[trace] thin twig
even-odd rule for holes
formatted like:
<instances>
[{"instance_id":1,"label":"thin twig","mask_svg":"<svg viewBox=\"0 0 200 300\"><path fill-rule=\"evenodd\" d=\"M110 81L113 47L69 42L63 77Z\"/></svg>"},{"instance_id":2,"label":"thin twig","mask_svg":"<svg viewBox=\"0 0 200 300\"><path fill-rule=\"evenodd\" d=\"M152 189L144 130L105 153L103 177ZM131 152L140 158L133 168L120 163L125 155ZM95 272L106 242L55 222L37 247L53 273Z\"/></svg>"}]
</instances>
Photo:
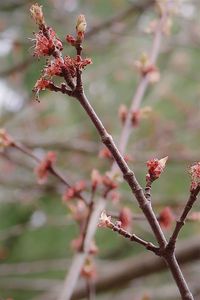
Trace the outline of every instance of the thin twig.
<instances>
[{"instance_id":1,"label":"thin twig","mask_svg":"<svg viewBox=\"0 0 200 300\"><path fill-rule=\"evenodd\" d=\"M180 220L177 220L175 228L169 240L168 246L169 248L174 247L175 247L176 241L180 232L180 231L184 225L187 217L194 204L197 199L197 197L200 191L200 186L199 186L195 189L191 190L189 199L188 200L179 219Z\"/></svg>"},{"instance_id":2,"label":"thin twig","mask_svg":"<svg viewBox=\"0 0 200 300\"><path fill-rule=\"evenodd\" d=\"M151 251L155 253L155 254L159 253L159 248L154 245L155 244L146 241L140 238L135 234L131 234L127 231L120 227L121 226L116 225L110 221L107 227L111 229L115 232L116 232L120 235L129 240L139 244L145 247L146 249Z\"/></svg>"},{"instance_id":3,"label":"thin twig","mask_svg":"<svg viewBox=\"0 0 200 300\"><path fill-rule=\"evenodd\" d=\"M95 300L95 286L93 281L89 279L86 279L86 283L87 295L87 299L90 300Z\"/></svg>"},{"instance_id":4,"label":"thin twig","mask_svg":"<svg viewBox=\"0 0 200 300\"><path fill-rule=\"evenodd\" d=\"M38 163L42 162L41 161L33 152L28 149L23 145L19 143L15 142L13 142L12 147L16 149L25 154L33 159ZM50 166L48 169L49 173L50 173L66 186L67 188L71 188L72 186L68 181L55 167L56 166ZM80 194L82 193L77 193L76 196L83 201L88 205L88 200Z\"/></svg>"}]
</instances>

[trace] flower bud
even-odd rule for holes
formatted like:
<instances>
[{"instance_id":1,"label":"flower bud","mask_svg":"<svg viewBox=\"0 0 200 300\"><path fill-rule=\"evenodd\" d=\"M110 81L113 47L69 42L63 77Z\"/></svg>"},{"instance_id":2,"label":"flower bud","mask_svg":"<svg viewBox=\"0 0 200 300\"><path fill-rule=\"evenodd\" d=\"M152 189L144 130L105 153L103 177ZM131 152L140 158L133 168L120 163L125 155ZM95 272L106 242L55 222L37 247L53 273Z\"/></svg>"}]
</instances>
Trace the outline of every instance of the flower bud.
<instances>
[{"instance_id":1,"label":"flower bud","mask_svg":"<svg viewBox=\"0 0 200 300\"><path fill-rule=\"evenodd\" d=\"M98 225L98 227L109 227L111 222L111 216L107 216L105 209L104 211L101 212L103 213L101 213Z\"/></svg>"},{"instance_id":2,"label":"flower bud","mask_svg":"<svg viewBox=\"0 0 200 300\"><path fill-rule=\"evenodd\" d=\"M169 229L171 227L172 223L174 220L174 216L170 208L171 207L166 207L160 212L159 217L159 222L162 228Z\"/></svg>"},{"instance_id":3,"label":"flower bud","mask_svg":"<svg viewBox=\"0 0 200 300\"><path fill-rule=\"evenodd\" d=\"M146 179L148 182L149 178L152 182L153 181L159 178L161 174L164 170L166 163L168 159L168 156L165 157L159 160L158 159L154 159L147 161L148 174L147 175Z\"/></svg>"},{"instance_id":4,"label":"flower bud","mask_svg":"<svg viewBox=\"0 0 200 300\"><path fill-rule=\"evenodd\" d=\"M200 162L199 162L195 164L190 168L191 180L192 178L191 186L191 190L193 190L197 188L199 185L200 187Z\"/></svg>"},{"instance_id":5,"label":"flower bud","mask_svg":"<svg viewBox=\"0 0 200 300\"><path fill-rule=\"evenodd\" d=\"M36 24L40 26L45 25L44 16L42 10L42 6L39 6L37 2L36 4L32 5L30 9L30 12L32 17L36 23Z\"/></svg>"},{"instance_id":6,"label":"flower bud","mask_svg":"<svg viewBox=\"0 0 200 300\"><path fill-rule=\"evenodd\" d=\"M132 223L132 213L130 209L131 208L125 207L123 207L120 212L119 219L121 223L121 227L124 229L129 229Z\"/></svg>"},{"instance_id":7,"label":"flower bud","mask_svg":"<svg viewBox=\"0 0 200 300\"><path fill-rule=\"evenodd\" d=\"M118 113L119 118L123 125L125 123L128 113L128 109L126 105L122 104L121 104L119 108Z\"/></svg>"},{"instance_id":8,"label":"flower bud","mask_svg":"<svg viewBox=\"0 0 200 300\"><path fill-rule=\"evenodd\" d=\"M80 42L81 41L83 40L87 25L86 20L84 15L79 15L77 19L76 30L77 34L77 38Z\"/></svg>"},{"instance_id":9,"label":"flower bud","mask_svg":"<svg viewBox=\"0 0 200 300\"><path fill-rule=\"evenodd\" d=\"M53 164L56 160L56 155L53 151L49 151L45 157L44 158L35 169L35 171L37 178L39 184L42 184L46 182L48 177L48 172L50 168L51 168Z\"/></svg>"}]
</instances>

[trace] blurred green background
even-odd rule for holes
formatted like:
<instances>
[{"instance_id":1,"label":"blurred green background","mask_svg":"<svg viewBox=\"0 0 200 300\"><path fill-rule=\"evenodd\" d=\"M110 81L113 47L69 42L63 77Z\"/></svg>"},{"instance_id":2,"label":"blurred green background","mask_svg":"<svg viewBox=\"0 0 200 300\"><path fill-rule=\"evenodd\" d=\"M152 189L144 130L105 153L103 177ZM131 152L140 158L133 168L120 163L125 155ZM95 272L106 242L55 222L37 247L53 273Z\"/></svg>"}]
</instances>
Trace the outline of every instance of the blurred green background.
<instances>
[{"instance_id":1,"label":"blurred green background","mask_svg":"<svg viewBox=\"0 0 200 300\"><path fill-rule=\"evenodd\" d=\"M200 89L199 80L200 58L200 24L199 11L200 5L198 1L180 0L179 14L173 18L172 32L170 36L164 36L158 61L161 77L159 82L149 87L142 102L142 107L150 106L152 110L146 119L142 119L139 127L135 129L130 139L127 152L132 158L131 164L141 184L145 185L146 161L151 158L169 156L167 168L161 178L153 187L153 203L157 214L165 206L171 206L175 213L179 212L188 197L190 182L188 168L194 162L199 160L200 132ZM45 59L37 60L32 58L33 49L32 44L33 32L37 30L29 14L29 9L33 1L13 0L0 0L0 103L1 125L14 137L32 149L38 157L44 156L47 150L56 151L58 158L57 165L72 183L85 178L89 182L91 170L97 167L102 173L109 168L110 162L98 157L101 144L95 130L77 102L61 95L47 92L41 93L41 103L35 102L32 93L32 89L41 72ZM78 228L70 218L66 207L62 202L61 198L64 188L57 180L49 176L48 184L38 185L33 170L35 166L34 161L11 148L1 153L0 198L0 299L24 300L29 299L47 299L40 296L54 285L61 284L73 253L70 246L71 240L78 236ZM144 50L148 54L152 44L152 36L145 33L145 29L156 14L152 1L104 0L51 0L38 2L43 6L47 23L54 27L59 37L64 41L66 34L73 34L77 15L83 13L87 17L88 33L84 45L84 56L92 58L93 63L83 74L86 92L92 104L117 143L122 127L117 117L120 104L130 104L139 80L139 76L133 64ZM101 299L109 299L114 296L118 299L141 299L146 292L153 299L179 299L176 292L163 294L160 289L173 290L174 286L168 272L138 280L131 293L127 284L118 290L98 296ZM98 259L103 265L113 260L118 260L141 253L143 249L128 242L108 230L98 229L96 239L97 244L100 249ZM126 184L121 184L119 189L123 200L122 204L130 207L136 214L140 211L133 201ZM145 221L139 221L133 224L133 231L147 239L153 240L150 230ZM181 234L182 238L187 239L193 235L199 237L199 223L190 223L185 226ZM187 279L192 282L199 277L200 265L197 260L195 264L189 264L185 270ZM108 20L112 21L98 31L92 28ZM64 42L65 54L72 54L72 49ZM198 201L193 210L199 211L200 206ZM200 289L197 294L196 299L200 299ZM169 229L166 234L171 234Z\"/></svg>"}]
</instances>

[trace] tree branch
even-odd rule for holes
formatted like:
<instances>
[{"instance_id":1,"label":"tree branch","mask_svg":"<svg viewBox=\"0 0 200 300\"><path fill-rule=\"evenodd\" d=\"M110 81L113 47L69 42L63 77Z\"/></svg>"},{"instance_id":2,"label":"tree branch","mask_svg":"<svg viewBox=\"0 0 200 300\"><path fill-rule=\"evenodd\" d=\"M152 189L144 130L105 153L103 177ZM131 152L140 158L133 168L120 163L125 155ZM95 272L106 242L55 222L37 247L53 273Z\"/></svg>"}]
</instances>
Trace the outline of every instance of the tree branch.
<instances>
[{"instance_id":1,"label":"tree branch","mask_svg":"<svg viewBox=\"0 0 200 300\"><path fill-rule=\"evenodd\" d=\"M41 161L35 154L21 144L14 141L12 145L12 147L18 150L28 156L35 160L38 163L42 162ZM50 173L55 177L61 182L65 185L68 187L66 188L70 188L72 187L70 183L66 179L55 167L51 166L48 169L49 173ZM88 205L88 200L81 195L81 193L77 193L77 195L76 196L83 201Z\"/></svg>"},{"instance_id":2,"label":"tree branch","mask_svg":"<svg viewBox=\"0 0 200 300\"><path fill-rule=\"evenodd\" d=\"M184 225L187 217L194 204L197 199L197 197L200 191L200 187L199 185L196 189L192 190L191 190L189 199L188 200L179 219L180 220L177 220L175 228L169 240L168 246L166 247L173 248L174 248L176 243L176 241L180 232L180 231Z\"/></svg>"}]
</instances>

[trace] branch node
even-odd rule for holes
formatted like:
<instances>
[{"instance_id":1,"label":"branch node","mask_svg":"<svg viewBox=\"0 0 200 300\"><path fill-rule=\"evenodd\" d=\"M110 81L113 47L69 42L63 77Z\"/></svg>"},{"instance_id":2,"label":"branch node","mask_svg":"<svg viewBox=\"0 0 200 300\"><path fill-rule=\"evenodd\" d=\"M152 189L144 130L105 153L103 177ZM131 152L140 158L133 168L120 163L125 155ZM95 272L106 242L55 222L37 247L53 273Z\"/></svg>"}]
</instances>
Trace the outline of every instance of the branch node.
<instances>
[{"instance_id":1,"label":"branch node","mask_svg":"<svg viewBox=\"0 0 200 300\"><path fill-rule=\"evenodd\" d=\"M124 174L123 177L125 180L129 179L134 176L134 175L133 171L130 170ZM141 188L138 189L138 187L134 187L134 190L137 191L141 190Z\"/></svg>"},{"instance_id":2,"label":"branch node","mask_svg":"<svg viewBox=\"0 0 200 300\"><path fill-rule=\"evenodd\" d=\"M106 145L113 143L112 142L112 136L109 134L104 134L106 135L102 136L102 143Z\"/></svg>"}]
</instances>

